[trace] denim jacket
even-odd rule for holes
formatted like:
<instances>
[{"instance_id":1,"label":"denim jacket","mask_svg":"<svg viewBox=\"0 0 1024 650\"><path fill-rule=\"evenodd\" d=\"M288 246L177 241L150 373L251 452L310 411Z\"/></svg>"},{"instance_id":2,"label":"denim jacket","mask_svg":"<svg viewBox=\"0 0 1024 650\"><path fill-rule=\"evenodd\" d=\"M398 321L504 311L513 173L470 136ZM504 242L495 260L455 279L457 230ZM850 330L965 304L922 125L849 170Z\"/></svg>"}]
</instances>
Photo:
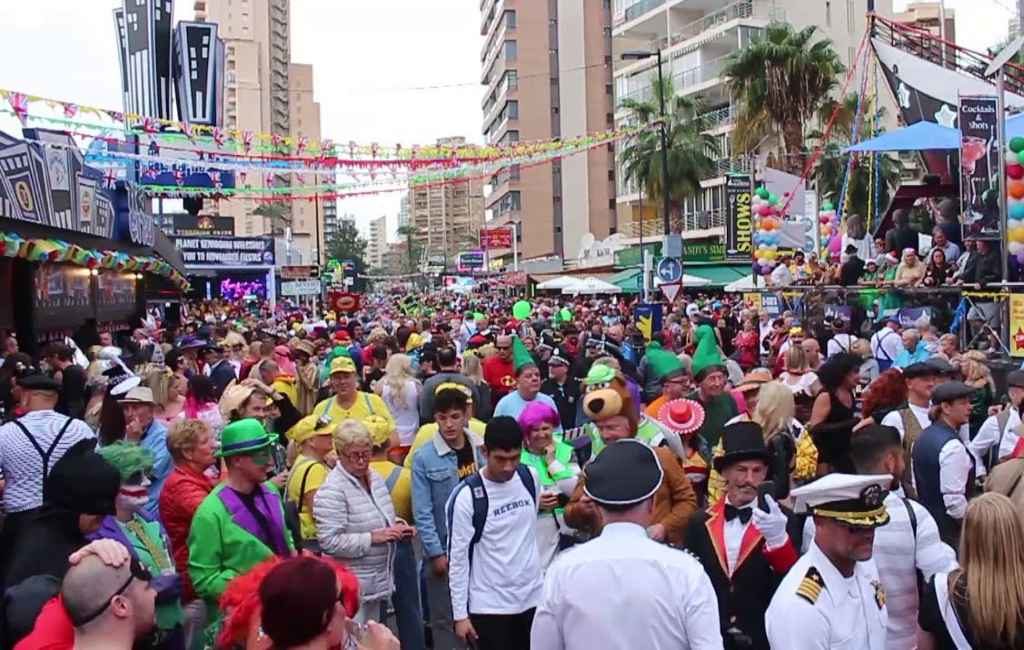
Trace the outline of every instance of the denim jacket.
<instances>
[{"instance_id":1,"label":"denim jacket","mask_svg":"<svg viewBox=\"0 0 1024 650\"><path fill-rule=\"evenodd\" d=\"M448 497L459 483L456 452L449 447L438 431L430 443L424 445L417 450L412 463L412 504L414 521L426 557L431 558L444 555L447 542L447 532L445 507ZM473 447L477 465L482 468L485 463L481 450L483 442L479 436L466 429L467 440Z\"/></svg>"}]
</instances>

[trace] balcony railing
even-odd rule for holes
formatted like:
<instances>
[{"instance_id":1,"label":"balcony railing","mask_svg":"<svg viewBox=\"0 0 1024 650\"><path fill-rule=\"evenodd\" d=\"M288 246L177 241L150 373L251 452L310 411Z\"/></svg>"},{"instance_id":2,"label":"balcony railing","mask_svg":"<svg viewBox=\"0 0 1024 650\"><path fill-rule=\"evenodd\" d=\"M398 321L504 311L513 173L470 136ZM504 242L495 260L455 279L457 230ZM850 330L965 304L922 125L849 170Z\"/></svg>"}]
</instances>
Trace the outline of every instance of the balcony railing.
<instances>
[{"instance_id":1,"label":"balcony railing","mask_svg":"<svg viewBox=\"0 0 1024 650\"><path fill-rule=\"evenodd\" d=\"M655 41L654 46L662 49L673 46L699 36L704 33L738 19L755 18L759 19L785 21L785 13L782 9L758 0L740 0L684 25L678 29L674 29L669 37Z\"/></svg>"},{"instance_id":2,"label":"balcony railing","mask_svg":"<svg viewBox=\"0 0 1024 650\"><path fill-rule=\"evenodd\" d=\"M656 8L664 5L667 0L641 0L629 6L625 9L623 22L628 22Z\"/></svg>"},{"instance_id":3,"label":"balcony railing","mask_svg":"<svg viewBox=\"0 0 1024 650\"><path fill-rule=\"evenodd\" d=\"M699 66L673 73L672 78L673 86L676 92L683 92L690 88L697 86L720 77L721 73L730 57L727 55L710 61Z\"/></svg>"},{"instance_id":4,"label":"balcony railing","mask_svg":"<svg viewBox=\"0 0 1024 650\"><path fill-rule=\"evenodd\" d=\"M703 113L701 116L705 122L708 130L719 128L733 123L735 119L736 115L735 109L730 105Z\"/></svg>"},{"instance_id":5,"label":"balcony railing","mask_svg":"<svg viewBox=\"0 0 1024 650\"><path fill-rule=\"evenodd\" d=\"M722 209L716 210L702 210L685 213L682 217L682 230L704 230L717 227L725 227L726 210Z\"/></svg>"}]
</instances>

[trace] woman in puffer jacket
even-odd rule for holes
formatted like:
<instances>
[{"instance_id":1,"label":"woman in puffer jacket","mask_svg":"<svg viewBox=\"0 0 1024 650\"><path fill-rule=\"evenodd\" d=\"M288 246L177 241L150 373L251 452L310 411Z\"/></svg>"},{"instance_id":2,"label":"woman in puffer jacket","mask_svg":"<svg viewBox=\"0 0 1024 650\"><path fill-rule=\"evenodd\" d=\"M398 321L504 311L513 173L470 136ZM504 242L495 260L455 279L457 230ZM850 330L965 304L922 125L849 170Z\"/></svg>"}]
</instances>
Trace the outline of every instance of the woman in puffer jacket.
<instances>
[{"instance_id":1,"label":"woman in puffer jacket","mask_svg":"<svg viewBox=\"0 0 1024 650\"><path fill-rule=\"evenodd\" d=\"M322 552L345 562L360 581L360 609L354 619L361 623L371 620L382 620L382 610L394 589L392 568L396 541L412 537L416 530L396 517L389 491L383 478L369 469L372 449L371 437L365 425L360 421L349 419L340 424L333 435L338 461L314 497L314 517L316 521L318 538Z\"/></svg>"}]
</instances>

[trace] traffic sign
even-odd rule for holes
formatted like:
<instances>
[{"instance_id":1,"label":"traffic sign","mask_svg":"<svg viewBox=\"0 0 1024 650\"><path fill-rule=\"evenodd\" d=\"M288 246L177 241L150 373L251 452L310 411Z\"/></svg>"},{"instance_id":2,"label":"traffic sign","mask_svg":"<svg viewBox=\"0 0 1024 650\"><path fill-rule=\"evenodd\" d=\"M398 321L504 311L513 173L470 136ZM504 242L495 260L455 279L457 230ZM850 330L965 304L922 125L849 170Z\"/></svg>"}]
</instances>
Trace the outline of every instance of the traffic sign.
<instances>
[{"instance_id":1,"label":"traffic sign","mask_svg":"<svg viewBox=\"0 0 1024 650\"><path fill-rule=\"evenodd\" d=\"M677 258L671 257L667 257L660 260L657 266L657 274L659 279L664 283L678 283L682 279L683 273L683 267L681 261Z\"/></svg>"},{"instance_id":2,"label":"traffic sign","mask_svg":"<svg viewBox=\"0 0 1024 650\"><path fill-rule=\"evenodd\" d=\"M676 297L682 289L682 285L677 283L672 283L670 284L661 284L660 289L670 303L674 302Z\"/></svg>"}]
</instances>

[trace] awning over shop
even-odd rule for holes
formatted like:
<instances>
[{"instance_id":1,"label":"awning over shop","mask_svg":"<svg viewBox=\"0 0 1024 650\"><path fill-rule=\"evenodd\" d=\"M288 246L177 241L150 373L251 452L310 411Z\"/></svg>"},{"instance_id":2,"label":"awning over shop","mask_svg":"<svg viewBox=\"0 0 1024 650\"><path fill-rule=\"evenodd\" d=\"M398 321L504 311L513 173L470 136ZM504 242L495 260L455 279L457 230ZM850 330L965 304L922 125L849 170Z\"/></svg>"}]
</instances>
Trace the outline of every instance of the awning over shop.
<instances>
[{"instance_id":1,"label":"awning over shop","mask_svg":"<svg viewBox=\"0 0 1024 650\"><path fill-rule=\"evenodd\" d=\"M642 280L641 271L638 267L621 271L610 277L608 281L621 289L623 293L630 294L640 293L642 289Z\"/></svg>"},{"instance_id":2,"label":"awning over shop","mask_svg":"<svg viewBox=\"0 0 1024 650\"><path fill-rule=\"evenodd\" d=\"M709 281L711 286L723 286L750 274L750 264L715 264L699 265L693 264L684 266L687 274L703 278Z\"/></svg>"}]
</instances>

